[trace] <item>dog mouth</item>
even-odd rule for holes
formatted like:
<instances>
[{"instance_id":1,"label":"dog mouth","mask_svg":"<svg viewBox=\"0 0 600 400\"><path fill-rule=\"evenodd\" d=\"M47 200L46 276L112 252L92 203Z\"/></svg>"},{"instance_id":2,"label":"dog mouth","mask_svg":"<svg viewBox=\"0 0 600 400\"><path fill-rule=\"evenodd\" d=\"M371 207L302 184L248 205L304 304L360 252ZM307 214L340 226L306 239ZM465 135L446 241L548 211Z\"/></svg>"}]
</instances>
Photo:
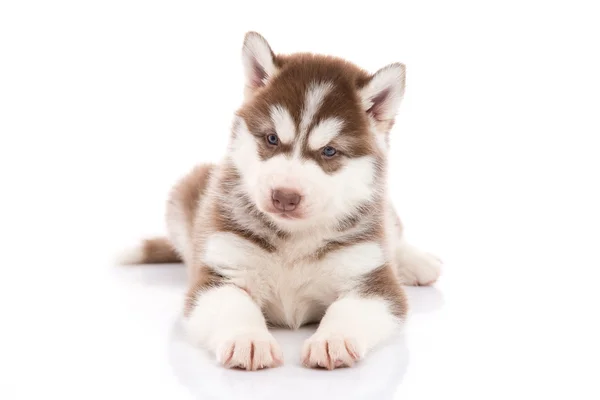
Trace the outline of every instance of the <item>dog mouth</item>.
<instances>
[{"instance_id":1,"label":"dog mouth","mask_svg":"<svg viewBox=\"0 0 600 400\"><path fill-rule=\"evenodd\" d=\"M302 211L297 209L293 210L289 210L283 211L276 208L272 206L267 206L263 211L267 214L276 219L288 221L298 220L305 219L306 215Z\"/></svg>"},{"instance_id":2,"label":"dog mouth","mask_svg":"<svg viewBox=\"0 0 600 400\"><path fill-rule=\"evenodd\" d=\"M302 213L295 211L283 211L272 209L274 210L268 210L268 213L274 217L284 220L297 220L302 219L304 218L302 214Z\"/></svg>"},{"instance_id":3,"label":"dog mouth","mask_svg":"<svg viewBox=\"0 0 600 400\"><path fill-rule=\"evenodd\" d=\"M296 213L292 212L278 212L273 214L278 217L283 219L290 220L300 219L303 218Z\"/></svg>"}]
</instances>

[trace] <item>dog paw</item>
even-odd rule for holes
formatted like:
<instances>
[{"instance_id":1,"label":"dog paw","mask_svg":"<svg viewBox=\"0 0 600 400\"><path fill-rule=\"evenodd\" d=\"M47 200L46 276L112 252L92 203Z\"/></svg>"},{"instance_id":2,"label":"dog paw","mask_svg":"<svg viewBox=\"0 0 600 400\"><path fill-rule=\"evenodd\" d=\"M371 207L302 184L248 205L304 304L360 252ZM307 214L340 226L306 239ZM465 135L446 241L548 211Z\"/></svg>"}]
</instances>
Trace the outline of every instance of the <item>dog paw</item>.
<instances>
[{"instance_id":1,"label":"dog paw","mask_svg":"<svg viewBox=\"0 0 600 400\"><path fill-rule=\"evenodd\" d=\"M222 344L217 352L217 360L227 368L250 370L254 371L260 369L277 367L283 364L283 354L278 344L270 333L266 332L256 332L237 335L233 339L226 341Z\"/></svg>"},{"instance_id":2,"label":"dog paw","mask_svg":"<svg viewBox=\"0 0 600 400\"><path fill-rule=\"evenodd\" d=\"M411 286L424 286L431 285L437 281L441 273L442 261L434 255L412 248L405 248L398 250L398 274L403 284Z\"/></svg>"},{"instance_id":3,"label":"dog paw","mask_svg":"<svg viewBox=\"0 0 600 400\"><path fill-rule=\"evenodd\" d=\"M352 338L339 335L321 335L315 334L304 343L302 354L302 361L304 366L312 368L325 368L329 370L345 367L350 367L361 358L359 349L356 340Z\"/></svg>"}]
</instances>

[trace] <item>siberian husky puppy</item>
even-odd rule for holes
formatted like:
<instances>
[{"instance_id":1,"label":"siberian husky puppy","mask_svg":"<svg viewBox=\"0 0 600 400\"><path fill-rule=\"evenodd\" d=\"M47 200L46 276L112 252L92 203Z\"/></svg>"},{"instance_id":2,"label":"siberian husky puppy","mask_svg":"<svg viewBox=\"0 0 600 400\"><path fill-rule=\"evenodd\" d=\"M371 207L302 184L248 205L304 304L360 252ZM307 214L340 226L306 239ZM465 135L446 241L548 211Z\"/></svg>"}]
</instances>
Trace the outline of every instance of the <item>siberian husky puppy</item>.
<instances>
[{"instance_id":1,"label":"siberian husky puppy","mask_svg":"<svg viewBox=\"0 0 600 400\"><path fill-rule=\"evenodd\" d=\"M353 365L379 343L392 335L405 319L408 307L402 285L431 285L440 275L440 261L410 245L403 239L400 221L389 201L386 189L388 137L405 90L405 65L396 62L372 74L342 59L314 54L276 55L262 36L250 31L244 39L242 57L245 74L245 100L234 116L228 150L220 164L197 166L173 188L167 208L168 238L148 239L127 254L124 263L184 262L187 267L189 283L184 310L185 329L191 341L215 353L218 361L227 367L254 370L282 365L283 359L281 350L267 326L297 327L310 323L320 323L315 334L305 342L300 354L304 366L331 369Z\"/></svg>"}]
</instances>

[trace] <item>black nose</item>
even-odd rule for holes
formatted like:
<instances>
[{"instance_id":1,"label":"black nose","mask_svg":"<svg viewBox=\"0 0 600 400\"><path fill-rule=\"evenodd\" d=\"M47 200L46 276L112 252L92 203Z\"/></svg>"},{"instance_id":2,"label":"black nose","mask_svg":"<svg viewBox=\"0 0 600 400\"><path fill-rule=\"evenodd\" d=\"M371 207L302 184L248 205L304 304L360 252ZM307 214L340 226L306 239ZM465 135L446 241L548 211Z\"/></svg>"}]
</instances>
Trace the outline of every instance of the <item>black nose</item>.
<instances>
[{"instance_id":1,"label":"black nose","mask_svg":"<svg viewBox=\"0 0 600 400\"><path fill-rule=\"evenodd\" d=\"M272 201L275 208L282 211L292 211L297 207L301 200L301 196L297 193L292 191L286 190L280 189L282 190L273 190L272 195Z\"/></svg>"}]
</instances>

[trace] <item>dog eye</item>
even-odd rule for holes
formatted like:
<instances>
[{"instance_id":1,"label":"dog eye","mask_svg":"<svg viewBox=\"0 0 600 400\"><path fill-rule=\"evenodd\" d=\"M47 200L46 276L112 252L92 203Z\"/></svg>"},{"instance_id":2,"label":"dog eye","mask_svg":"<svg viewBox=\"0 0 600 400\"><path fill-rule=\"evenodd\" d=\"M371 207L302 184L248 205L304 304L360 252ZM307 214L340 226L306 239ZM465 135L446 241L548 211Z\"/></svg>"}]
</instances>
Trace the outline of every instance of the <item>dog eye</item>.
<instances>
[{"instance_id":1,"label":"dog eye","mask_svg":"<svg viewBox=\"0 0 600 400\"><path fill-rule=\"evenodd\" d=\"M266 139L269 144L274 146L278 145L279 141L279 139L277 135L275 134L271 134L267 135Z\"/></svg>"},{"instance_id":2,"label":"dog eye","mask_svg":"<svg viewBox=\"0 0 600 400\"><path fill-rule=\"evenodd\" d=\"M334 148L330 146L325 146L327 147L323 148L322 153L324 156L329 158L334 156L337 152L338 151Z\"/></svg>"}]
</instances>

